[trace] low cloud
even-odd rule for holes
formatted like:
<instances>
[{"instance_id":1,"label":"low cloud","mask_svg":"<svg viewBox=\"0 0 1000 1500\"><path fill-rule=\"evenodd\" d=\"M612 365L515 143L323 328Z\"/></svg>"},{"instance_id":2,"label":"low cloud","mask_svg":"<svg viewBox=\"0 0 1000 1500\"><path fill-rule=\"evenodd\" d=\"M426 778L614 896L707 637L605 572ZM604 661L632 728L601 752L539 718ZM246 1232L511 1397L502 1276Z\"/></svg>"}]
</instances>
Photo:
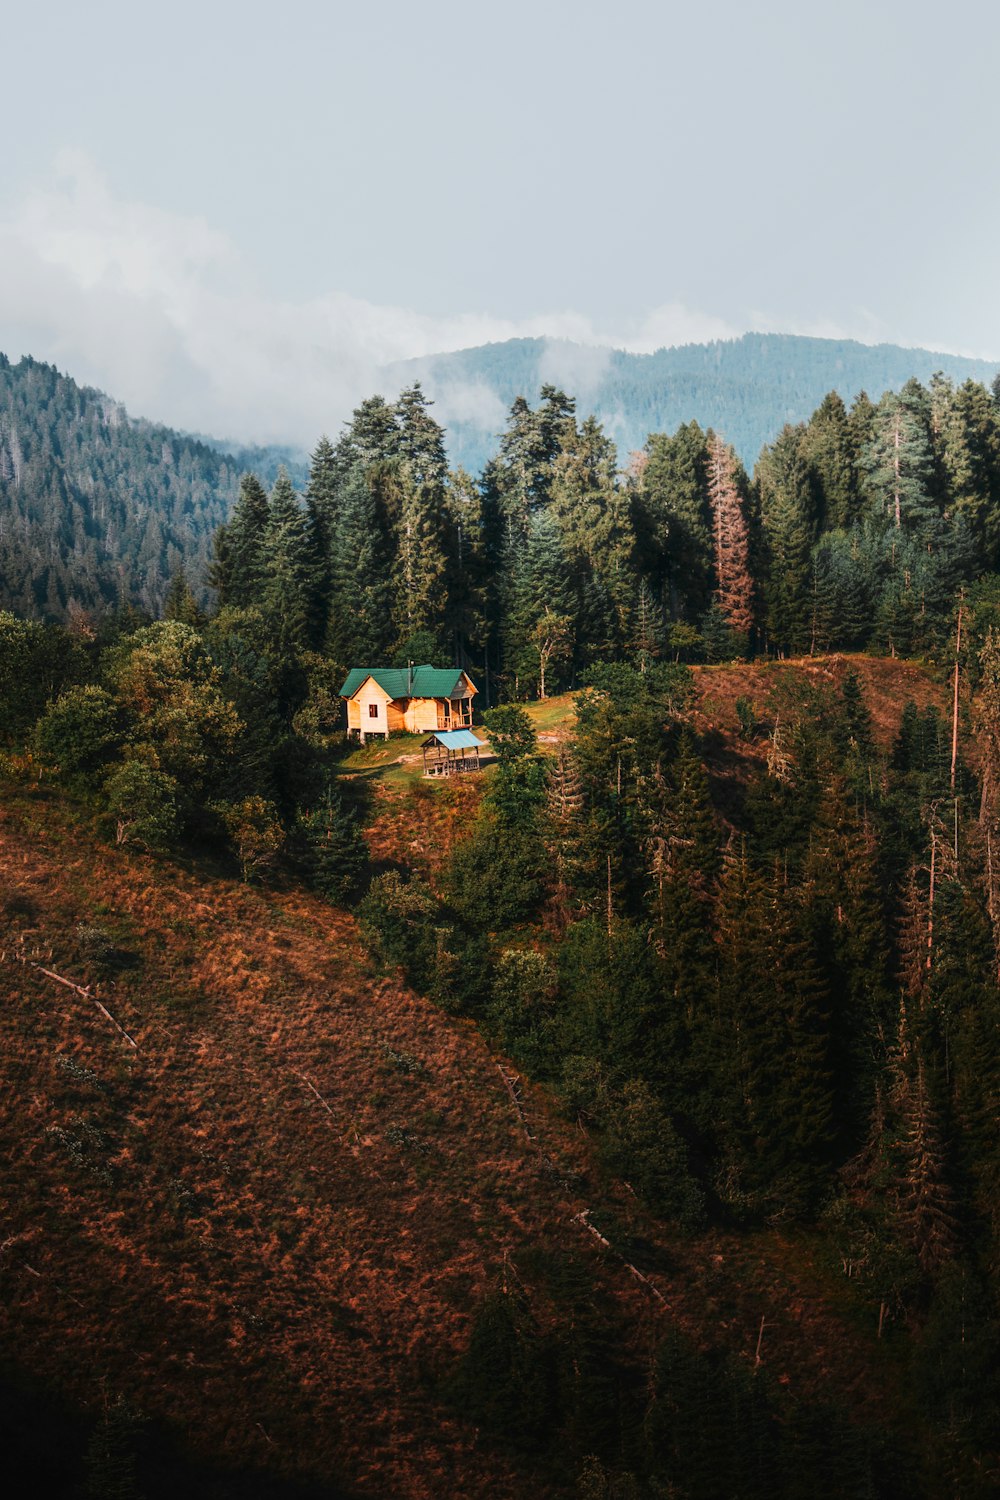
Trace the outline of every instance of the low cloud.
<instances>
[{"instance_id":1,"label":"low cloud","mask_svg":"<svg viewBox=\"0 0 1000 1500\"><path fill-rule=\"evenodd\" d=\"M0 228L0 348L13 358L30 353L123 400L131 411L186 429L238 440L312 445L322 431L334 433L361 398L379 388L379 369L398 361L519 337L545 337L551 341L543 354L542 376L573 391L584 403L598 387L614 347L649 353L662 346L735 336L744 330L676 303L667 303L620 329L599 329L583 314L568 309L514 321L479 312L438 318L337 293L297 303L266 295L236 245L201 218L181 216L115 196L91 159L72 151L58 158L52 176ZM438 391L439 414L493 431L503 426L504 407L487 385L449 385Z\"/></svg>"}]
</instances>

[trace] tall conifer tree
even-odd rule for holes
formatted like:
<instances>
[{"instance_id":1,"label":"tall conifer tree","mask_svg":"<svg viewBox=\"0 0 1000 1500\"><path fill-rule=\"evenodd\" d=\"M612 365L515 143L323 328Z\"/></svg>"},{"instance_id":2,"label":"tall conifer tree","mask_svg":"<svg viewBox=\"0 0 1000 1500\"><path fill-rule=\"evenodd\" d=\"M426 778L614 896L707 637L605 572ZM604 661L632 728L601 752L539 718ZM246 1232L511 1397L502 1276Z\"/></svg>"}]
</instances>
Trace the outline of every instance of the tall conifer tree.
<instances>
[{"instance_id":1,"label":"tall conifer tree","mask_svg":"<svg viewBox=\"0 0 1000 1500\"><path fill-rule=\"evenodd\" d=\"M810 614L810 585L813 573L812 546L818 531L815 492L803 451L803 429L786 427L772 446L763 451L754 474L766 546L767 576L764 589L769 644L780 651L800 654L810 648L812 637Z\"/></svg>"},{"instance_id":2,"label":"tall conifer tree","mask_svg":"<svg viewBox=\"0 0 1000 1500\"><path fill-rule=\"evenodd\" d=\"M750 568L749 528L745 505L738 479L738 461L734 453L719 436L712 434L709 441L708 496L711 514L715 567L715 597L731 629L744 639L749 637L753 624L753 580Z\"/></svg>"}]
</instances>

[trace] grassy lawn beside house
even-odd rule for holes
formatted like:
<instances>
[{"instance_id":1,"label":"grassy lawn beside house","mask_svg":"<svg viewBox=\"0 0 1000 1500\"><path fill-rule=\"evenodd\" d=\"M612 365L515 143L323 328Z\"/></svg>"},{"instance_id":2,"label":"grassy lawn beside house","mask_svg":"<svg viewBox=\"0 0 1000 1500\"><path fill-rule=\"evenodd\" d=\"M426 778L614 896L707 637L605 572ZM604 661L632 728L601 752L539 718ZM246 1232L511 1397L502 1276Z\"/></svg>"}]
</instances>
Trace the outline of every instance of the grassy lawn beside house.
<instances>
[{"instance_id":1,"label":"grassy lawn beside house","mask_svg":"<svg viewBox=\"0 0 1000 1500\"><path fill-rule=\"evenodd\" d=\"M575 693L568 692L542 700L530 702L523 705L530 717L539 736L550 736L557 740L565 738L572 730L575 720Z\"/></svg>"}]
</instances>

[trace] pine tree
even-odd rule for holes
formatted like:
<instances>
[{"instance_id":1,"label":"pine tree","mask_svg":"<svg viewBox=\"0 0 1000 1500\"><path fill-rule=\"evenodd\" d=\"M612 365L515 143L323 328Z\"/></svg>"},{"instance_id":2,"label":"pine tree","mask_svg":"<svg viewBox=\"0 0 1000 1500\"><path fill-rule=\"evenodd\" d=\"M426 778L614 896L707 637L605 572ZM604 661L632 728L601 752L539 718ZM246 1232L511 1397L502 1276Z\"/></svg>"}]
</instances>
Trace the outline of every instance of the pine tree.
<instances>
[{"instance_id":1,"label":"pine tree","mask_svg":"<svg viewBox=\"0 0 1000 1500\"><path fill-rule=\"evenodd\" d=\"M812 415L803 434L801 451L810 471L820 498L822 530L849 529L858 516L858 500L852 439L849 419L842 398L835 392L830 392Z\"/></svg>"},{"instance_id":2,"label":"pine tree","mask_svg":"<svg viewBox=\"0 0 1000 1500\"><path fill-rule=\"evenodd\" d=\"M803 429L786 427L772 446L763 450L754 474L766 547L767 577L764 589L768 635L771 646L799 655L809 647L813 633L810 605L810 585L813 573L812 548L818 529L816 499L803 449Z\"/></svg>"},{"instance_id":3,"label":"pine tree","mask_svg":"<svg viewBox=\"0 0 1000 1500\"><path fill-rule=\"evenodd\" d=\"M810 652L833 649L856 649L864 643L871 632L873 608L860 531L856 526L850 533L830 533L814 547L810 605Z\"/></svg>"},{"instance_id":4,"label":"pine tree","mask_svg":"<svg viewBox=\"0 0 1000 1500\"><path fill-rule=\"evenodd\" d=\"M455 664L470 667L479 659L478 651L489 646L488 610L494 599L488 551L488 530L486 508L482 492L466 471L459 469L449 477L446 492L446 506L448 526L448 563L445 595L447 608L445 626L453 643Z\"/></svg>"},{"instance_id":5,"label":"pine tree","mask_svg":"<svg viewBox=\"0 0 1000 1500\"><path fill-rule=\"evenodd\" d=\"M870 501L871 497L868 479L863 461L863 455L875 436L875 407L863 389L855 399L848 414L848 435L858 494L859 513Z\"/></svg>"},{"instance_id":6,"label":"pine tree","mask_svg":"<svg viewBox=\"0 0 1000 1500\"><path fill-rule=\"evenodd\" d=\"M693 422L679 428L674 436L651 435L645 450L646 459L636 487L635 524L641 552L654 577L658 591L673 618L695 623L709 606L712 594L712 518L708 502L708 439L697 423Z\"/></svg>"},{"instance_id":7,"label":"pine tree","mask_svg":"<svg viewBox=\"0 0 1000 1500\"><path fill-rule=\"evenodd\" d=\"M319 624L319 561L307 511L300 505L286 470L282 467L272 491L264 543L265 558L262 597L263 608L272 630L279 659L290 661L315 642Z\"/></svg>"},{"instance_id":8,"label":"pine tree","mask_svg":"<svg viewBox=\"0 0 1000 1500\"><path fill-rule=\"evenodd\" d=\"M393 461L399 457L399 428L395 410L379 395L367 399L353 412L351 422L336 444L335 457L337 479L342 483L357 466L364 470L374 465Z\"/></svg>"},{"instance_id":9,"label":"pine tree","mask_svg":"<svg viewBox=\"0 0 1000 1500\"><path fill-rule=\"evenodd\" d=\"M753 625L753 584L749 560L749 530L743 497L740 492L735 455L719 436L712 434L709 439L708 497L712 520L715 568L715 597L730 627L744 640L748 639Z\"/></svg>"},{"instance_id":10,"label":"pine tree","mask_svg":"<svg viewBox=\"0 0 1000 1500\"><path fill-rule=\"evenodd\" d=\"M642 790L646 813L646 830L643 845L653 948L657 958L664 1013L665 1054L659 1065L667 1072L672 1107L695 1122L702 1133L711 1131L717 1098L711 1085L714 1060L713 994L716 964L711 932L711 913L720 861L720 832L711 808L707 776L691 733L684 729L669 774L644 779Z\"/></svg>"},{"instance_id":11,"label":"pine tree","mask_svg":"<svg viewBox=\"0 0 1000 1500\"><path fill-rule=\"evenodd\" d=\"M197 627L204 623L204 618L188 582L183 565L172 575L164 606L163 617L168 620L178 620Z\"/></svg>"},{"instance_id":12,"label":"pine tree","mask_svg":"<svg viewBox=\"0 0 1000 1500\"><path fill-rule=\"evenodd\" d=\"M298 829L306 877L312 888L334 903L343 904L354 889L368 858L367 846L356 820L346 811L338 787L329 785L317 806L299 818Z\"/></svg>"},{"instance_id":13,"label":"pine tree","mask_svg":"<svg viewBox=\"0 0 1000 1500\"><path fill-rule=\"evenodd\" d=\"M809 654L824 653L830 650L838 631L838 579L832 547L821 543L812 552L808 606Z\"/></svg>"},{"instance_id":14,"label":"pine tree","mask_svg":"<svg viewBox=\"0 0 1000 1500\"><path fill-rule=\"evenodd\" d=\"M540 406L534 412L522 395L513 403L495 462L492 466L491 482L496 490L501 512L510 531L526 534L530 517L548 504L553 474L553 465L564 445L576 436L575 401L553 385L542 385Z\"/></svg>"},{"instance_id":15,"label":"pine tree","mask_svg":"<svg viewBox=\"0 0 1000 1500\"><path fill-rule=\"evenodd\" d=\"M442 648L447 611L446 582L448 574L449 554L443 488L438 484L425 483L410 470L404 466L401 513L397 533L397 546L394 567L394 619L397 649L405 652L408 643L419 634L427 633L436 643L438 651Z\"/></svg>"},{"instance_id":16,"label":"pine tree","mask_svg":"<svg viewBox=\"0 0 1000 1500\"><path fill-rule=\"evenodd\" d=\"M544 834L545 846L549 859L553 909L560 927L566 927L570 918L575 890L582 859L581 849L584 798L582 782L571 747L563 744L548 767Z\"/></svg>"},{"instance_id":17,"label":"pine tree","mask_svg":"<svg viewBox=\"0 0 1000 1500\"><path fill-rule=\"evenodd\" d=\"M984 387L971 380L964 383L954 394L943 416L940 444L941 460L950 508L968 521L979 566L994 569L1000 560L1000 418Z\"/></svg>"},{"instance_id":18,"label":"pine tree","mask_svg":"<svg viewBox=\"0 0 1000 1500\"><path fill-rule=\"evenodd\" d=\"M335 450L329 438L324 434L320 439L312 455L306 497L307 506L314 532L324 556L328 553L330 542L336 528L338 490L342 477Z\"/></svg>"},{"instance_id":19,"label":"pine tree","mask_svg":"<svg viewBox=\"0 0 1000 1500\"><path fill-rule=\"evenodd\" d=\"M640 576L636 590L632 613L629 643L639 670L644 673L663 654L665 635L665 630L662 612L645 576Z\"/></svg>"},{"instance_id":20,"label":"pine tree","mask_svg":"<svg viewBox=\"0 0 1000 1500\"><path fill-rule=\"evenodd\" d=\"M553 463L548 513L556 522L573 575L578 605L575 623L576 635L595 653L613 652L619 654L627 638L632 584L632 556L634 540L627 496L617 483L615 447L592 417L586 420L578 433L568 436Z\"/></svg>"},{"instance_id":21,"label":"pine tree","mask_svg":"<svg viewBox=\"0 0 1000 1500\"><path fill-rule=\"evenodd\" d=\"M719 1114L722 1151L721 1195L735 1208L758 1214L803 1214L813 1209L829 1176L834 1123L829 1057L828 997L823 977L811 953L798 912L783 885L752 870L744 853L732 851L728 857L721 884L716 937L719 946L718 1077L724 1092Z\"/></svg>"},{"instance_id":22,"label":"pine tree","mask_svg":"<svg viewBox=\"0 0 1000 1500\"><path fill-rule=\"evenodd\" d=\"M338 494L341 477L336 452L328 437L324 434L320 439L312 456L306 496L306 506L310 530L316 555L316 588L317 592L315 637L318 644L326 635L329 606L331 551L337 522Z\"/></svg>"},{"instance_id":23,"label":"pine tree","mask_svg":"<svg viewBox=\"0 0 1000 1500\"><path fill-rule=\"evenodd\" d=\"M387 567L382 530L369 475L359 466L350 471L340 488L338 516L331 544L331 599L326 648L341 665L378 665L389 654L391 624L385 598L385 578Z\"/></svg>"},{"instance_id":24,"label":"pine tree","mask_svg":"<svg viewBox=\"0 0 1000 1500\"><path fill-rule=\"evenodd\" d=\"M861 462L866 475L868 488L878 512L898 531L904 527L919 532L934 513L930 490L932 475L932 454L925 415L915 397L887 392L875 409L872 437L863 450Z\"/></svg>"},{"instance_id":25,"label":"pine tree","mask_svg":"<svg viewBox=\"0 0 1000 1500\"><path fill-rule=\"evenodd\" d=\"M212 548L212 555L208 568L208 583L216 592L216 603L221 610L233 602L231 598L233 554L229 538L227 525L223 523L217 529L213 537ZM53 617L57 617L58 611L50 610Z\"/></svg>"},{"instance_id":26,"label":"pine tree","mask_svg":"<svg viewBox=\"0 0 1000 1500\"><path fill-rule=\"evenodd\" d=\"M267 494L255 475L248 473L241 478L239 498L226 528L225 549L228 564L225 577L215 583L220 592L220 602L245 607L258 603L265 576L267 544L266 538L270 517L270 511Z\"/></svg>"},{"instance_id":27,"label":"pine tree","mask_svg":"<svg viewBox=\"0 0 1000 1500\"><path fill-rule=\"evenodd\" d=\"M804 873L805 914L816 960L822 965L830 993L831 1057L840 1140L849 1146L858 1142L870 1112L884 1065L893 1022L889 948L881 890L877 843L870 826L861 818L842 779L834 778L827 786L812 833Z\"/></svg>"},{"instance_id":28,"label":"pine tree","mask_svg":"<svg viewBox=\"0 0 1000 1500\"><path fill-rule=\"evenodd\" d=\"M398 431L398 452L408 469L411 479L416 486L441 493L447 472L444 430L430 414L429 407L434 404L423 392L421 385L418 381L400 395L395 407L395 414Z\"/></svg>"},{"instance_id":29,"label":"pine tree","mask_svg":"<svg viewBox=\"0 0 1000 1500\"><path fill-rule=\"evenodd\" d=\"M869 762L875 756L875 744L872 720L865 698L863 687L856 671L852 667L845 675L841 690L838 719L834 730L840 752L845 759L852 758L861 762Z\"/></svg>"},{"instance_id":30,"label":"pine tree","mask_svg":"<svg viewBox=\"0 0 1000 1500\"><path fill-rule=\"evenodd\" d=\"M900 1074L894 1101L901 1117L903 1134L900 1142L901 1168L897 1183L898 1212L901 1231L914 1250L921 1269L932 1277L956 1254L959 1240L954 1198L948 1182L944 1148L936 1110L931 1098L923 1062L917 1057L909 1073Z\"/></svg>"},{"instance_id":31,"label":"pine tree","mask_svg":"<svg viewBox=\"0 0 1000 1500\"><path fill-rule=\"evenodd\" d=\"M504 620L503 660L507 673L513 676L516 685L537 680L539 659L532 638L540 619L546 612L572 622L575 616L575 601L570 578L570 567L557 526L547 512L543 511L532 518L527 537L508 581L509 601Z\"/></svg>"}]
</instances>

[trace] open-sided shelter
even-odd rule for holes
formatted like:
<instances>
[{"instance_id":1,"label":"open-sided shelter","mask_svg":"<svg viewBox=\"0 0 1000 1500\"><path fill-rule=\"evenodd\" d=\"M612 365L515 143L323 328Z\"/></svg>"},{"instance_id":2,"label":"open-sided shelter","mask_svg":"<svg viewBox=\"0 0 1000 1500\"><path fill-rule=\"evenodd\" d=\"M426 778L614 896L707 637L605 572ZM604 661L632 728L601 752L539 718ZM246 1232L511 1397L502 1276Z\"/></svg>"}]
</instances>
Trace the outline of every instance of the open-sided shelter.
<instances>
[{"instance_id":1,"label":"open-sided shelter","mask_svg":"<svg viewBox=\"0 0 1000 1500\"><path fill-rule=\"evenodd\" d=\"M425 776L446 776L480 769L480 751L485 743L468 729L447 731L436 731L423 742L422 749Z\"/></svg>"}]
</instances>

